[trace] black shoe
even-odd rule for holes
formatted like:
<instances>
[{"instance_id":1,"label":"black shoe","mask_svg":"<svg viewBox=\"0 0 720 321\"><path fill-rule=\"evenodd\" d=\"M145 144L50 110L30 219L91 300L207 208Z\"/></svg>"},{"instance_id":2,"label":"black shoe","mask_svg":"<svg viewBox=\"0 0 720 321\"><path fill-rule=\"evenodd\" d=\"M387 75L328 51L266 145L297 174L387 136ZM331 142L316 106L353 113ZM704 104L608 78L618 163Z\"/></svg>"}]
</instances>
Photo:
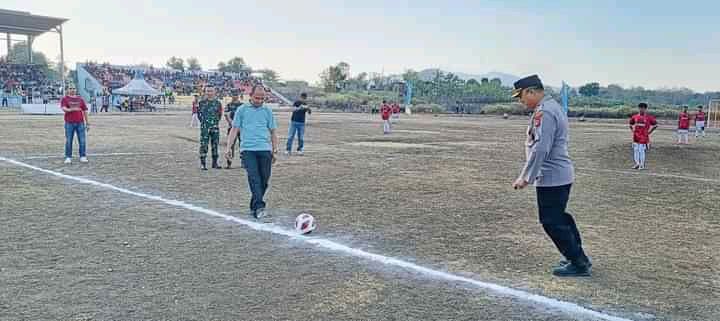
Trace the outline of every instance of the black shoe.
<instances>
[{"instance_id":1,"label":"black shoe","mask_svg":"<svg viewBox=\"0 0 720 321\"><path fill-rule=\"evenodd\" d=\"M226 160L226 169L231 169L232 161L230 160Z\"/></svg>"},{"instance_id":2,"label":"black shoe","mask_svg":"<svg viewBox=\"0 0 720 321\"><path fill-rule=\"evenodd\" d=\"M588 264L582 265L571 263L554 269L553 270L552 274L558 277L587 277L591 276L591 266Z\"/></svg>"},{"instance_id":3,"label":"black shoe","mask_svg":"<svg viewBox=\"0 0 720 321\"><path fill-rule=\"evenodd\" d=\"M207 170L206 161L206 160L204 157L200 159L201 169L202 170Z\"/></svg>"},{"instance_id":4,"label":"black shoe","mask_svg":"<svg viewBox=\"0 0 720 321\"><path fill-rule=\"evenodd\" d=\"M221 169L221 166L219 166L217 160L218 162L218 159L214 157L212 161L212 168L217 169Z\"/></svg>"},{"instance_id":5,"label":"black shoe","mask_svg":"<svg viewBox=\"0 0 720 321\"><path fill-rule=\"evenodd\" d=\"M557 265L552 268L554 268L563 267L571 263L570 261L563 259L559 261Z\"/></svg>"},{"instance_id":6,"label":"black shoe","mask_svg":"<svg viewBox=\"0 0 720 321\"><path fill-rule=\"evenodd\" d=\"M257 219L261 219L265 217L266 217L266 212L264 208L259 208L261 209L257 209L254 213L254 217Z\"/></svg>"}]
</instances>

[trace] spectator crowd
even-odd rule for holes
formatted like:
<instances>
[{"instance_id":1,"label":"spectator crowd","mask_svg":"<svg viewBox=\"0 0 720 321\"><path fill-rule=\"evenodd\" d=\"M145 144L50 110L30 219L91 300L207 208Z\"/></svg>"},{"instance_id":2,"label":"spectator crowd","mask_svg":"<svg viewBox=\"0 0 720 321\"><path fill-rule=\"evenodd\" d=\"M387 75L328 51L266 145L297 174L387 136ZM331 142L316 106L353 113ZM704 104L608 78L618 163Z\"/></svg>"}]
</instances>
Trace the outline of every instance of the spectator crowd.
<instances>
[{"instance_id":1,"label":"spectator crowd","mask_svg":"<svg viewBox=\"0 0 720 321\"><path fill-rule=\"evenodd\" d=\"M215 87L220 98L229 97L234 92L238 92L243 96L248 94L253 86L263 84L260 79L252 76L248 73L236 73L205 71L181 71L149 67L142 71L146 82L162 93L161 99L163 103L174 103L174 96L190 96L194 94L203 92L205 87L209 85ZM103 87L111 91L125 85L131 81L138 68L88 62L82 66L99 81ZM280 99L276 95L268 95L267 103L279 103ZM267 85L266 91L271 92Z\"/></svg>"}]
</instances>

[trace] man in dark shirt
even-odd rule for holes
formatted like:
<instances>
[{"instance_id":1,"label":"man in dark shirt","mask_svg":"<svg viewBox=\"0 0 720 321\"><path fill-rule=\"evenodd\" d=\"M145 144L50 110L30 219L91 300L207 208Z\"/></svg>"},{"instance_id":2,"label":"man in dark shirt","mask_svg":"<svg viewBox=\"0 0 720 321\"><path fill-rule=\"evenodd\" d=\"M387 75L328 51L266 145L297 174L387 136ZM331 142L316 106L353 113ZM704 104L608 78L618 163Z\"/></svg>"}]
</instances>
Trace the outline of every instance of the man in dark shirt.
<instances>
[{"instance_id":1,"label":"man in dark shirt","mask_svg":"<svg viewBox=\"0 0 720 321\"><path fill-rule=\"evenodd\" d=\"M292 151L292 146L295 134L297 133L298 137L298 150L297 148L298 155L304 155L304 137L306 113L311 114L312 113L310 108L306 107L307 93L302 93L299 100L293 104L294 108L292 114L285 155L289 155Z\"/></svg>"},{"instance_id":2,"label":"man in dark shirt","mask_svg":"<svg viewBox=\"0 0 720 321\"><path fill-rule=\"evenodd\" d=\"M228 124L227 133L229 137L230 130L232 129L232 122L233 122L236 110L244 104L240 99L238 91L233 91L232 96L232 101L226 105L224 116ZM231 142L227 142L230 146L230 153L231 151L230 159L226 160L227 164L226 168L230 169L232 164L232 160L234 157L236 143L239 149L240 143L240 136L238 135L236 139ZM239 153L241 158L242 160L242 155L243 154ZM241 168L243 166L241 161Z\"/></svg>"}]
</instances>

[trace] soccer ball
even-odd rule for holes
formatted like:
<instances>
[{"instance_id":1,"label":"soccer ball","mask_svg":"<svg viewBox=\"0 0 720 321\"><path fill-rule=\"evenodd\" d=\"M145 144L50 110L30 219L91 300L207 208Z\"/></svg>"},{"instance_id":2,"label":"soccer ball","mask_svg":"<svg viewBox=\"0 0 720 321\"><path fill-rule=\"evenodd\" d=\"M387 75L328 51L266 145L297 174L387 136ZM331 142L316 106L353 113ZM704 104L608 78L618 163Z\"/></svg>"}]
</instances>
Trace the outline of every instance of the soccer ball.
<instances>
[{"instance_id":1,"label":"soccer ball","mask_svg":"<svg viewBox=\"0 0 720 321\"><path fill-rule=\"evenodd\" d=\"M316 226L314 218L311 214L303 213L298 215L295 222L295 229L298 233L303 234L309 234L316 229Z\"/></svg>"},{"instance_id":2,"label":"soccer ball","mask_svg":"<svg viewBox=\"0 0 720 321\"><path fill-rule=\"evenodd\" d=\"M508 119L509 118L509 114L508 113L504 113L503 116L504 119Z\"/></svg>"}]
</instances>

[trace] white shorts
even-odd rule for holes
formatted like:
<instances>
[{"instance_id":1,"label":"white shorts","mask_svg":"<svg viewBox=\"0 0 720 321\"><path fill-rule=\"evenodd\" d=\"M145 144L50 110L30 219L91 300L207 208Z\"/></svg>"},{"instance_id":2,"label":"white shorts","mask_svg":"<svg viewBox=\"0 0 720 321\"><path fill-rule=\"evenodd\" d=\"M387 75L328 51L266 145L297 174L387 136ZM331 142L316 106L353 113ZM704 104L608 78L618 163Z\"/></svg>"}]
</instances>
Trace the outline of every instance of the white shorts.
<instances>
[{"instance_id":1,"label":"white shorts","mask_svg":"<svg viewBox=\"0 0 720 321\"><path fill-rule=\"evenodd\" d=\"M704 128L705 126L705 121L697 121L696 124L696 128Z\"/></svg>"},{"instance_id":2,"label":"white shorts","mask_svg":"<svg viewBox=\"0 0 720 321\"><path fill-rule=\"evenodd\" d=\"M689 130L687 129L678 129L678 134L688 134L689 132Z\"/></svg>"}]
</instances>

